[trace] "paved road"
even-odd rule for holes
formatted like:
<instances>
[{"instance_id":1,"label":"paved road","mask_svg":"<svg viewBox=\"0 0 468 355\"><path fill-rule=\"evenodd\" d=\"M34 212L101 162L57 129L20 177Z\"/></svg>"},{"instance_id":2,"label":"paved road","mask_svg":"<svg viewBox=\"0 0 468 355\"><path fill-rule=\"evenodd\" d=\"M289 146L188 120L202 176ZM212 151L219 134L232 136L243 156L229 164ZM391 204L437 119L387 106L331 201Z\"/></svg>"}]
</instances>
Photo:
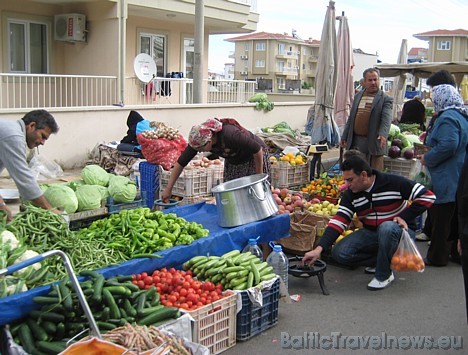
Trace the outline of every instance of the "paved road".
<instances>
[{"instance_id":1,"label":"paved road","mask_svg":"<svg viewBox=\"0 0 468 355\"><path fill-rule=\"evenodd\" d=\"M289 293L302 295L300 301L289 304L280 301L278 325L226 351L226 355L245 354L283 354L287 353L302 354L435 354L468 354L468 333L461 267L457 264L451 263L447 267L439 268L429 267L422 273L398 273L394 282L387 289L379 291L367 291L366 286L372 277L364 273L362 268L351 270L329 265L325 274L325 282L330 292L329 296L322 295L317 278L302 279L291 277L289 283ZM443 336L455 336L453 346L462 348L445 350L428 348L417 350L411 346L406 350L394 348L373 350L361 348L354 350L350 348L357 343L350 338L347 349L293 350L281 349L281 332L287 332L290 336L302 337L305 332L316 332L322 336L330 336L332 332L340 332L343 336L379 337L375 341L383 338L383 332L391 342L393 337L410 336L429 336L436 340ZM418 242L417 245L424 256L427 249L427 242ZM300 338L295 338L296 344L300 348ZM404 338L399 339L404 342Z\"/></svg>"}]
</instances>

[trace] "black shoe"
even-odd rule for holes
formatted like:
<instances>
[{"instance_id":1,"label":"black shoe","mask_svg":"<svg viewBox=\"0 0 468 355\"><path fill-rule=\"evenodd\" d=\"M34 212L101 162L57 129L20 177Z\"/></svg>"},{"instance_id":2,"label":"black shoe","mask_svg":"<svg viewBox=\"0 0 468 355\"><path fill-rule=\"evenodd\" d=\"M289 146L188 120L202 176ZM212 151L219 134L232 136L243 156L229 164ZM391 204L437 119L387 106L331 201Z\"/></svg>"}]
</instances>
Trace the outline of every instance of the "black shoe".
<instances>
[{"instance_id":1,"label":"black shoe","mask_svg":"<svg viewBox=\"0 0 468 355\"><path fill-rule=\"evenodd\" d=\"M445 265L447 264L443 265L437 265L433 263L432 263L426 256L423 260L426 266L441 267L447 266Z\"/></svg>"},{"instance_id":2,"label":"black shoe","mask_svg":"<svg viewBox=\"0 0 468 355\"><path fill-rule=\"evenodd\" d=\"M461 257L457 256L455 257L449 256L449 260L453 262L453 263L457 263L457 264L461 265Z\"/></svg>"}]
</instances>

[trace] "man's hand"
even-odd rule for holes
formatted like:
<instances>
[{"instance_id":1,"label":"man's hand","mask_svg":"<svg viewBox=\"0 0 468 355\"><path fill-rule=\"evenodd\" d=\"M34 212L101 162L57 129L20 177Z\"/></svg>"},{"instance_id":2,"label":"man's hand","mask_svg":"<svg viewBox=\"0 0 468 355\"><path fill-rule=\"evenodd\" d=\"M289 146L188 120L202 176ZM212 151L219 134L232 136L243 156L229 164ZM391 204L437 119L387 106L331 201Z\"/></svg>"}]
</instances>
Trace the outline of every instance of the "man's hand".
<instances>
[{"instance_id":1,"label":"man's hand","mask_svg":"<svg viewBox=\"0 0 468 355\"><path fill-rule=\"evenodd\" d=\"M323 250L321 246L319 246L314 249L310 251L305 254L302 260L302 264L309 265L309 266L313 264L318 258L319 260L322 250Z\"/></svg>"},{"instance_id":2,"label":"man's hand","mask_svg":"<svg viewBox=\"0 0 468 355\"><path fill-rule=\"evenodd\" d=\"M346 147L346 140L342 139L341 138L340 145L343 149L344 148Z\"/></svg>"},{"instance_id":3,"label":"man's hand","mask_svg":"<svg viewBox=\"0 0 468 355\"><path fill-rule=\"evenodd\" d=\"M403 229L408 230L408 226L405 220L404 220L400 217L394 217L393 221L402 227Z\"/></svg>"},{"instance_id":4,"label":"man's hand","mask_svg":"<svg viewBox=\"0 0 468 355\"><path fill-rule=\"evenodd\" d=\"M13 217L11 210L5 205L6 206L2 206L1 205L0 210L5 212L6 214L7 220L8 222L12 221Z\"/></svg>"},{"instance_id":5,"label":"man's hand","mask_svg":"<svg viewBox=\"0 0 468 355\"><path fill-rule=\"evenodd\" d=\"M387 139L383 136L378 136L377 139L380 143L380 147L383 148L384 148L387 141Z\"/></svg>"}]
</instances>

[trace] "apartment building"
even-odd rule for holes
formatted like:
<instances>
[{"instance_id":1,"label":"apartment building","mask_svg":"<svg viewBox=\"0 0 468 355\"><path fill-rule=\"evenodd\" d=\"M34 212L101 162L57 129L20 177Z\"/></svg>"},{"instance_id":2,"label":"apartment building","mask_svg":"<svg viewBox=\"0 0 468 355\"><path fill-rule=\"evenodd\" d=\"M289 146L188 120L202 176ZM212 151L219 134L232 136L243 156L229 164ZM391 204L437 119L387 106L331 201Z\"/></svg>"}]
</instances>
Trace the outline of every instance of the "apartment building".
<instances>
[{"instance_id":1,"label":"apartment building","mask_svg":"<svg viewBox=\"0 0 468 355\"><path fill-rule=\"evenodd\" d=\"M275 92L294 92L299 91L303 88L315 87L315 77L320 41L311 39L305 40L298 38L293 30L293 35L261 32L244 35L227 39L235 44L235 51L232 57L235 61L234 70L234 78L241 80L258 80L260 89L271 90Z\"/></svg>"},{"instance_id":2,"label":"apartment building","mask_svg":"<svg viewBox=\"0 0 468 355\"><path fill-rule=\"evenodd\" d=\"M462 62L468 60L468 30L463 29L449 30L443 30L439 29L422 33L414 34L413 37L429 42L429 46L427 58L428 62Z\"/></svg>"}]
</instances>

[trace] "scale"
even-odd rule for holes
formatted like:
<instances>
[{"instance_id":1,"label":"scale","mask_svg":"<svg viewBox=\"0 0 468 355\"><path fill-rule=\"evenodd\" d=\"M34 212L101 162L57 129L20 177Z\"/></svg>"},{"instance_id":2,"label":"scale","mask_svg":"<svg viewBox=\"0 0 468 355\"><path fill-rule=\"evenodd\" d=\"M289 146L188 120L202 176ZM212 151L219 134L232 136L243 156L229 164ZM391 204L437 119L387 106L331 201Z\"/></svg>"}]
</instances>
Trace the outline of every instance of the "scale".
<instances>
[{"instance_id":1,"label":"scale","mask_svg":"<svg viewBox=\"0 0 468 355\"><path fill-rule=\"evenodd\" d=\"M327 152L329 150L327 144L312 144L314 145L309 145L306 151L306 155L308 155L309 156L314 154Z\"/></svg>"}]
</instances>

